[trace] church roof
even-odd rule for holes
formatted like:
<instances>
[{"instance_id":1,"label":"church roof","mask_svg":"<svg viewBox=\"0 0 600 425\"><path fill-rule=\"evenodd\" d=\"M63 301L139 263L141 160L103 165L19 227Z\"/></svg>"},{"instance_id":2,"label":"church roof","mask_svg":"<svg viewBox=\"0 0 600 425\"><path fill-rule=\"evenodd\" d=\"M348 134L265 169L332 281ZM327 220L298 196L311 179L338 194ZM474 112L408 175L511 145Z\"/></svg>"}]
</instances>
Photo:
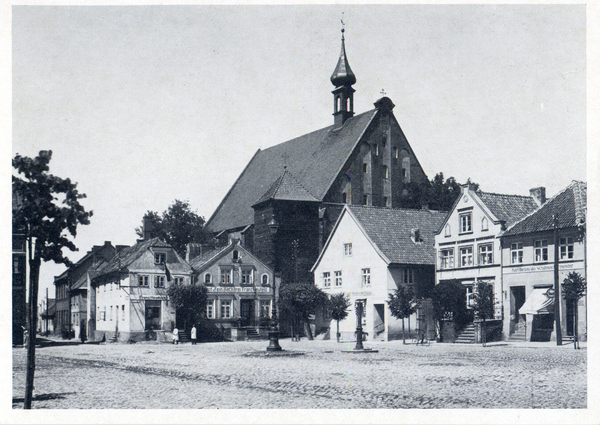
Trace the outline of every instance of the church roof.
<instances>
[{"instance_id":1,"label":"church roof","mask_svg":"<svg viewBox=\"0 0 600 425\"><path fill-rule=\"evenodd\" d=\"M361 139L364 133L376 115L378 108L349 118L342 127L334 129L333 125L296 138L264 150L258 150L206 224L206 229L213 232L245 226L254 223L254 213L252 206L261 198L280 176L281 171L286 163L287 169L306 191L320 201L325 197L335 179Z\"/></svg>"},{"instance_id":2,"label":"church roof","mask_svg":"<svg viewBox=\"0 0 600 425\"><path fill-rule=\"evenodd\" d=\"M540 209L525 217L506 230L503 235L507 236L547 231L553 230L554 221L552 216L556 216L558 221L558 229L563 228L576 227L584 224L586 219L587 201L587 188L586 183L579 181L574 181L554 197L546 202Z\"/></svg>"},{"instance_id":3,"label":"church roof","mask_svg":"<svg viewBox=\"0 0 600 425\"><path fill-rule=\"evenodd\" d=\"M257 205L269 200L282 200L305 201L319 201L303 187L300 182L293 177L290 172L285 169L281 176L277 179L265 193L254 205Z\"/></svg>"},{"instance_id":4,"label":"church roof","mask_svg":"<svg viewBox=\"0 0 600 425\"><path fill-rule=\"evenodd\" d=\"M483 192L477 191L476 194L481 200L485 204L498 220L505 222L505 226L508 227L528 214L538 209L538 205L536 202L531 196L511 195Z\"/></svg>"}]
</instances>

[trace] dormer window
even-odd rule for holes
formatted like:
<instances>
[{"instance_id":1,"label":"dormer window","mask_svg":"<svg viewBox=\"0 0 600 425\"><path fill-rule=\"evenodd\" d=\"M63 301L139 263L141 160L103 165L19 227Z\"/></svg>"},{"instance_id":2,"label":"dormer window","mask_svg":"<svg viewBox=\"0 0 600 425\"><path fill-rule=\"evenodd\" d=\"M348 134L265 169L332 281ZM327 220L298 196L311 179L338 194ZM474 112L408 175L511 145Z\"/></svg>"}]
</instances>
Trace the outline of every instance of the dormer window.
<instances>
[{"instance_id":1,"label":"dormer window","mask_svg":"<svg viewBox=\"0 0 600 425\"><path fill-rule=\"evenodd\" d=\"M268 286L269 284L269 278L268 274L263 274L261 277L261 282L263 286Z\"/></svg>"},{"instance_id":2,"label":"dormer window","mask_svg":"<svg viewBox=\"0 0 600 425\"><path fill-rule=\"evenodd\" d=\"M162 264L166 263L166 253L155 253L154 256L154 260L155 264Z\"/></svg>"},{"instance_id":3,"label":"dormer window","mask_svg":"<svg viewBox=\"0 0 600 425\"><path fill-rule=\"evenodd\" d=\"M233 261L238 261L240 259L239 252L236 250L234 250L232 254L232 257Z\"/></svg>"}]
</instances>

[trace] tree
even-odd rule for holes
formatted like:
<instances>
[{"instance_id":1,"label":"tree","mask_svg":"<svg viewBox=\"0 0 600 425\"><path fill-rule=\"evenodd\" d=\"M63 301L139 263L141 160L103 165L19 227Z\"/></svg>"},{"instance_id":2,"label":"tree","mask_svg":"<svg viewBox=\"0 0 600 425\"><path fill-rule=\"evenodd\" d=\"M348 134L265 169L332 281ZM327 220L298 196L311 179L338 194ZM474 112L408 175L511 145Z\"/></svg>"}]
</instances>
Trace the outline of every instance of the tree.
<instances>
[{"instance_id":1,"label":"tree","mask_svg":"<svg viewBox=\"0 0 600 425\"><path fill-rule=\"evenodd\" d=\"M466 290L462 284L456 280L451 280L440 283L434 287L432 295L432 301L434 313L434 319L438 322L442 320L449 319L453 320L459 329L467 322L468 318L466 304Z\"/></svg>"},{"instance_id":2,"label":"tree","mask_svg":"<svg viewBox=\"0 0 600 425\"><path fill-rule=\"evenodd\" d=\"M18 154L12 159L12 165L16 172L12 177L13 192L13 214L12 218L13 232L23 234L28 248L29 280L28 331L26 387L24 401L24 409L31 409L35 365L35 338L37 323L37 302L41 262L53 261L58 264L72 265L71 261L63 254L63 247L73 251L78 251L75 245L68 237L76 237L77 225L88 225L92 212L87 212L79 202L85 195L78 192L77 185L68 178L64 179L48 173L52 151L40 151L38 156L32 159Z\"/></svg>"},{"instance_id":3,"label":"tree","mask_svg":"<svg viewBox=\"0 0 600 425\"><path fill-rule=\"evenodd\" d=\"M351 305L350 301L349 296L344 293L338 293L330 296L329 301L329 306L331 317L337 321L336 340L339 344L340 340L339 322L345 319L348 315L348 309Z\"/></svg>"},{"instance_id":4,"label":"tree","mask_svg":"<svg viewBox=\"0 0 600 425\"><path fill-rule=\"evenodd\" d=\"M160 215L156 212L152 211L147 211L144 218L149 219L153 235L161 238L172 246L179 255L185 258L186 249L186 245L191 242L202 243L208 240L209 236L204 229L205 221L203 217L191 210L189 202L176 199L172 205ZM137 235L142 237L144 233L143 225L135 230Z\"/></svg>"},{"instance_id":5,"label":"tree","mask_svg":"<svg viewBox=\"0 0 600 425\"><path fill-rule=\"evenodd\" d=\"M482 343L484 347L486 343L486 319L494 319L494 309L495 303L493 285L485 281L478 281L473 298L472 308L477 317L482 321Z\"/></svg>"},{"instance_id":6,"label":"tree","mask_svg":"<svg viewBox=\"0 0 600 425\"><path fill-rule=\"evenodd\" d=\"M573 324L574 346L575 349L579 348L578 335L578 307L577 309L578 300L585 296L587 289L587 284L585 279L578 272L571 272L564 280L562 284L562 290L563 298L567 303L571 303L573 307Z\"/></svg>"},{"instance_id":7,"label":"tree","mask_svg":"<svg viewBox=\"0 0 600 425\"><path fill-rule=\"evenodd\" d=\"M314 314L318 307L326 306L329 301L327 296L322 290L318 288L311 282L301 282L299 283L286 283L281 286L279 292L279 303L280 311L290 317L292 322L292 337L294 337L294 329L298 330L299 322L308 323L310 315ZM308 336L312 341L313 335L308 327Z\"/></svg>"},{"instance_id":8,"label":"tree","mask_svg":"<svg viewBox=\"0 0 600 425\"><path fill-rule=\"evenodd\" d=\"M409 317L417 311L418 303L411 287L400 285L394 292L393 294L389 294L389 298L387 302L391 315L397 319L402 320L403 342L405 345L405 334L404 319Z\"/></svg>"},{"instance_id":9,"label":"tree","mask_svg":"<svg viewBox=\"0 0 600 425\"><path fill-rule=\"evenodd\" d=\"M184 325L184 329L191 329L191 325L199 323L204 314L207 298L207 288L201 285L189 284L173 284L167 288L168 298L175 308L177 316L183 320Z\"/></svg>"},{"instance_id":10,"label":"tree","mask_svg":"<svg viewBox=\"0 0 600 425\"><path fill-rule=\"evenodd\" d=\"M461 190L460 185L452 176L444 181L444 174L441 172L436 174L432 180L421 183L410 182L405 186L406 192L402 197L402 205L406 208L420 209L424 206L434 210L445 211L449 211L460 194ZM479 191L479 184L471 182L469 178L468 182L471 186L470 190Z\"/></svg>"}]
</instances>

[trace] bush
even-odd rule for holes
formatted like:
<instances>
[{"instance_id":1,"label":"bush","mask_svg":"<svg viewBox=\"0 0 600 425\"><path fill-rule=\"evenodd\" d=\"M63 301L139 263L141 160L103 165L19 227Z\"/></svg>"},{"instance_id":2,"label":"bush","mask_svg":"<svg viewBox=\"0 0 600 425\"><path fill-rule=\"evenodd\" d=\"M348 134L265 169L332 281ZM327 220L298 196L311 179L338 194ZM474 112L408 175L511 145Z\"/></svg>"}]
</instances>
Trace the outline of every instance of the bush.
<instances>
[{"instance_id":1,"label":"bush","mask_svg":"<svg viewBox=\"0 0 600 425\"><path fill-rule=\"evenodd\" d=\"M433 291L432 298L434 313L434 318L438 321L451 317L455 323L457 330L461 329L469 320L469 315L466 306L466 289L461 283L456 280L443 282L435 286Z\"/></svg>"},{"instance_id":2,"label":"bush","mask_svg":"<svg viewBox=\"0 0 600 425\"><path fill-rule=\"evenodd\" d=\"M214 324L211 320L207 319L201 319L196 326L197 332L197 338L198 342L219 342L226 341L222 330Z\"/></svg>"}]
</instances>

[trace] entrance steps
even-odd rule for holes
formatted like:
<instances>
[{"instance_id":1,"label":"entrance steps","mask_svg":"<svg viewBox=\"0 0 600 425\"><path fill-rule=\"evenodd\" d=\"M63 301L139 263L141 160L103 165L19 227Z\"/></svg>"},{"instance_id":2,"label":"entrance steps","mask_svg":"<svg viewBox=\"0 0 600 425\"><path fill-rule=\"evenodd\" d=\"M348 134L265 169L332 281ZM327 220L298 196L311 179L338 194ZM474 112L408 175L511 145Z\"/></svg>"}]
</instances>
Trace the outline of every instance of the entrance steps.
<instances>
[{"instance_id":1,"label":"entrance steps","mask_svg":"<svg viewBox=\"0 0 600 425\"><path fill-rule=\"evenodd\" d=\"M191 342L190 336L189 335L186 331L182 330L179 330L178 334L179 336L179 343L184 343Z\"/></svg>"},{"instance_id":2,"label":"entrance steps","mask_svg":"<svg viewBox=\"0 0 600 425\"><path fill-rule=\"evenodd\" d=\"M525 342L526 340L526 329L523 327L519 328L518 328L509 336L508 341L512 341Z\"/></svg>"},{"instance_id":3,"label":"entrance steps","mask_svg":"<svg viewBox=\"0 0 600 425\"><path fill-rule=\"evenodd\" d=\"M253 339L260 339L260 336L258 330L254 328L247 328L246 331L247 338L250 340Z\"/></svg>"},{"instance_id":4,"label":"entrance steps","mask_svg":"<svg viewBox=\"0 0 600 425\"><path fill-rule=\"evenodd\" d=\"M475 327L473 323L470 323L459 333L455 341L455 343L469 344L474 343L475 343Z\"/></svg>"}]
</instances>

